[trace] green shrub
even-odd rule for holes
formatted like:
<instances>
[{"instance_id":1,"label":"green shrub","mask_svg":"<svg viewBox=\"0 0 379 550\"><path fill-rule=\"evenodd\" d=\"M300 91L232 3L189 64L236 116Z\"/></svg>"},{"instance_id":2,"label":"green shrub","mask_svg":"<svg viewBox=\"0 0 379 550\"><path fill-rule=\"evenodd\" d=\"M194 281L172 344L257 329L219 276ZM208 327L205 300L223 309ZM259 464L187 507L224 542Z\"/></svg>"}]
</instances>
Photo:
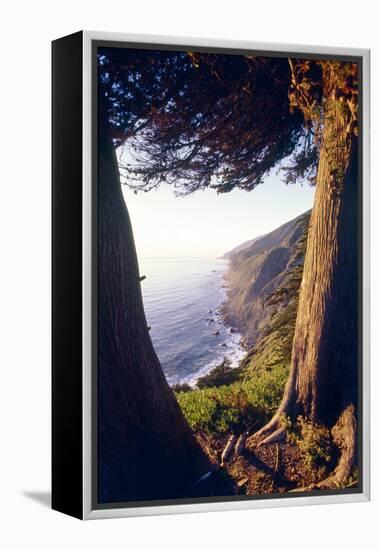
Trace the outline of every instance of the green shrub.
<instances>
[{"instance_id":1,"label":"green shrub","mask_svg":"<svg viewBox=\"0 0 379 550\"><path fill-rule=\"evenodd\" d=\"M207 431L216 409L217 405L216 401L213 399L203 391L197 390L190 392L181 392L176 394L178 401L191 428Z\"/></svg>"},{"instance_id":2,"label":"green shrub","mask_svg":"<svg viewBox=\"0 0 379 550\"><path fill-rule=\"evenodd\" d=\"M248 395L250 402L271 414L273 412L277 409L282 399L285 385L288 378L288 367L280 365L275 367L270 371L266 371L257 376L248 379L244 384L244 388Z\"/></svg>"},{"instance_id":3,"label":"green shrub","mask_svg":"<svg viewBox=\"0 0 379 550\"><path fill-rule=\"evenodd\" d=\"M285 367L278 367L270 372L266 372L243 382L239 381L232 384L215 387L207 387L189 392L180 392L176 394L178 401L187 420L193 430L202 430L208 433L222 433L230 431L249 430L256 430L267 421L278 406L282 397L288 371Z\"/></svg>"},{"instance_id":4,"label":"green shrub","mask_svg":"<svg viewBox=\"0 0 379 550\"><path fill-rule=\"evenodd\" d=\"M288 441L297 446L304 459L305 464L310 467L317 466L322 467L329 463L332 459L334 448L330 431L328 428L320 424L313 423L302 416L299 416L294 423L288 417L284 417L283 421L287 429L287 437Z\"/></svg>"},{"instance_id":5,"label":"green shrub","mask_svg":"<svg viewBox=\"0 0 379 550\"><path fill-rule=\"evenodd\" d=\"M197 382L197 387L201 389L201 388L228 385L236 381L241 377L241 373L239 367L232 367L230 359L224 358L221 364L212 369L209 373L199 378Z\"/></svg>"}]
</instances>

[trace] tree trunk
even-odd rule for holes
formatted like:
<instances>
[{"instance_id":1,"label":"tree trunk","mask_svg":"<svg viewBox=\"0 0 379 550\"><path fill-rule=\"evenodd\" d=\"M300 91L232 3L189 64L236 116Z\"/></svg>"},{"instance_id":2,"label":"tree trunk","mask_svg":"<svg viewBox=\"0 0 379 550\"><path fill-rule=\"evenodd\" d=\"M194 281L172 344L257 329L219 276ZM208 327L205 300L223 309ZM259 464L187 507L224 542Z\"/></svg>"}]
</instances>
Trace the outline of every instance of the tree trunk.
<instances>
[{"instance_id":1,"label":"tree trunk","mask_svg":"<svg viewBox=\"0 0 379 550\"><path fill-rule=\"evenodd\" d=\"M107 123L99 123L98 172L98 313L97 335L98 349L98 496L99 503L191 496L190 487L211 468L184 418L172 390L168 385L151 341L144 313L139 277L139 271L131 225L121 189L115 151L107 130Z\"/></svg>"},{"instance_id":2,"label":"tree trunk","mask_svg":"<svg viewBox=\"0 0 379 550\"><path fill-rule=\"evenodd\" d=\"M283 399L273 419L255 435L264 437L260 444L276 441L284 436L284 426L280 416L285 415L295 420L299 414L332 428L332 434L341 451L341 458L332 478L336 485L347 479L356 460L356 416L358 381L358 295L357 291L358 269L358 224L357 137L348 130L348 120L338 115L336 101L331 93L324 123L317 178L315 199L310 222L292 353L291 368Z\"/></svg>"}]
</instances>

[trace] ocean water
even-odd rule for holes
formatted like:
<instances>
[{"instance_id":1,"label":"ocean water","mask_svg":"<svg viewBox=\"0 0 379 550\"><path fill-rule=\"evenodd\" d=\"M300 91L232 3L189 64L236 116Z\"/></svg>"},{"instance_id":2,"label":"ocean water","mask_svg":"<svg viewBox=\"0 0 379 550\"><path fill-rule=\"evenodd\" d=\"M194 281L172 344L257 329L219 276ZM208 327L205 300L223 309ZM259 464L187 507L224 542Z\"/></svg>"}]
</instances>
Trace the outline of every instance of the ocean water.
<instances>
[{"instance_id":1,"label":"ocean water","mask_svg":"<svg viewBox=\"0 0 379 550\"><path fill-rule=\"evenodd\" d=\"M194 383L198 377L206 373L219 364L226 356L231 360L233 365L237 365L244 353L239 343L242 335L235 333L231 333L229 328L224 325L219 314L219 309L226 296L226 290L223 278L228 262L220 259L194 258L141 258L140 263L140 273L148 277L141 283L146 316L151 330L151 337L167 379L170 384L181 382Z\"/></svg>"}]
</instances>

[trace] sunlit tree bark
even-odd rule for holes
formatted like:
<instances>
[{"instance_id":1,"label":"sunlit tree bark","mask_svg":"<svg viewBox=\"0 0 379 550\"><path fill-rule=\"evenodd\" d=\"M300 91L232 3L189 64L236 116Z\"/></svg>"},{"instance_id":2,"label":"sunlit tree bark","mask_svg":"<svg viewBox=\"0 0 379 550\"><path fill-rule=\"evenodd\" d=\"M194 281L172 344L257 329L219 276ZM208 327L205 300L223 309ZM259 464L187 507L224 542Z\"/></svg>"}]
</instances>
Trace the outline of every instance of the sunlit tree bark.
<instances>
[{"instance_id":1,"label":"sunlit tree bark","mask_svg":"<svg viewBox=\"0 0 379 550\"><path fill-rule=\"evenodd\" d=\"M358 293L358 174L357 161L358 149L355 120L357 115L355 100L350 106L346 98L341 101L335 91L341 88L346 76L327 64L324 68L324 89L328 91L322 130L322 140L317 175L317 187L310 223L293 345L291 370L281 405L273 418L257 435L264 436L263 444L283 438L285 429L282 414L295 420L298 415L303 415L313 422L322 423L330 427L335 440L341 451L341 459L334 474L327 483L336 484L346 481L356 461L357 447L356 419L358 380Z\"/></svg>"}]
</instances>

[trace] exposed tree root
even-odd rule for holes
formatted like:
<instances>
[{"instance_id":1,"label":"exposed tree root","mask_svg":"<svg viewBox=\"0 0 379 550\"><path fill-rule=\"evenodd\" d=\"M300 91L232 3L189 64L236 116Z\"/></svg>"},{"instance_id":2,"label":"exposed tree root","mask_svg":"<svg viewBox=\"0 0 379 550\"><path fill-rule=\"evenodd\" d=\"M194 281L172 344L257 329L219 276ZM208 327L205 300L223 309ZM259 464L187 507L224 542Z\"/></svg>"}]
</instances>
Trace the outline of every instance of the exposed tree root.
<instances>
[{"instance_id":1,"label":"exposed tree root","mask_svg":"<svg viewBox=\"0 0 379 550\"><path fill-rule=\"evenodd\" d=\"M241 455L241 454L244 450L246 442L246 433L241 433L236 443L234 456L237 457Z\"/></svg>"},{"instance_id":2,"label":"exposed tree root","mask_svg":"<svg viewBox=\"0 0 379 550\"><path fill-rule=\"evenodd\" d=\"M296 380L298 372L298 366L297 362L293 362L284 392L282 401L278 409L270 421L259 430L252 435L247 441L251 444L255 444L262 445L282 441L285 439L285 433L286 431L282 421L283 416L297 417L295 409L296 395Z\"/></svg>"},{"instance_id":3,"label":"exposed tree root","mask_svg":"<svg viewBox=\"0 0 379 550\"><path fill-rule=\"evenodd\" d=\"M281 426L269 435L262 440L259 444L259 445L263 445L273 443L277 443L281 441L284 441L286 437L286 429L282 426Z\"/></svg>"},{"instance_id":4,"label":"exposed tree root","mask_svg":"<svg viewBox=\"0 0 379 550\"><path fill-rule=\"evenodd\" d=\"M274 417L264 426L259 430L253 434L247 439L247 443L254 446L258 446L266 443L273 442L269 440L278 432L283 430L281 425L280 425L278 412Z\"/></svg>"},{"instance_id":5,"label":"exposed tree root","mask_svg":"<svg viewBox=\"0 0 379 550\"><path fill-rule=\"evenodd\" d=\"M351 476L357 461L357 426L355 408L351 403L342 413L332 430L333 441L340 450L341 454L340 459L332 475L323 480L317 484L319 489L337 488L345 485Z\"/></svg>"},{"instance_id":6,"label":"exposed tree root","mask_svg":"<svg viewBox=\"0 0 379 550\"><path fill-rule=\"evenodd\" d=\"M275 425L268 433L267 431L263 433L259 431L252 435L247 441L250 445L254 447L258 447L269 444L285 441L286 437L286 431L285 427L281 426L275 429Z\"/></svg>"},{"instance_id":7,"label":"exposed tree root","mask_svg":"<svg viewBox=\"0 0 379 550\"><path fill-rule=\"evenodd\" d=\"M227 443L222 453L221 458L221 465L223 466L227 460L228 460L231 455L232 451L237 440L237 436L233 433L229 438Z\"/></svg>"},{"instance_id":8,"label":"exposed tree root","mask_svg":"<svg viewBox=\"0 0 379 550\"><path fill-rule=\"evenodd\" d=\"M213 464L209 472L200 478L200 482L196 483L193 490L197 494L203 494L205 490L232 491L228 484L233 483L238 494L254 495L259 494L294 492L315 492L320 490L352 488L357 482L354 470L356 463L356 429L355 408L350 405L344 411L333 428L329 431L320 425L315 425L315 435L328 433L330 436L325 451L330 458L320 453L319 458L322 462L308 461L311 454L304 454L304 448L296 443L296 438L285 438L286 433L293 433L280 422L281 427L262 439L254 435L241 452L237 454L238 440L230 435L217 434L212 436L197 434L197 438L203 447L205 446ZM221 461L226 448L228 448L228 459ZM308 421L304 422L309 431L313 426ZM284 439L276 443L272 441L277 438ZM305 453L310 450L305 446ZM314 433L308 431L304 434ZM221 476L225 473L225 479Z\"/></svg>"},{"instance_id":9,"label":"exposed tree root","mask_svg":"<svg viewBox=\"0 0 379 550\"><path fill-rule=\"evenodd\" d=\"M331 489L352 486L357 482L353 481L348 484L348 482L351 477L357 462L357 425L355 408L351 403L342 413L331 431L334 443L340 449L340 458L336 467L330 475L317 483L311 484L305 487L295 489L291 492L297 492L310 491L320 489Z\"/></svg>"}]
</instances>

